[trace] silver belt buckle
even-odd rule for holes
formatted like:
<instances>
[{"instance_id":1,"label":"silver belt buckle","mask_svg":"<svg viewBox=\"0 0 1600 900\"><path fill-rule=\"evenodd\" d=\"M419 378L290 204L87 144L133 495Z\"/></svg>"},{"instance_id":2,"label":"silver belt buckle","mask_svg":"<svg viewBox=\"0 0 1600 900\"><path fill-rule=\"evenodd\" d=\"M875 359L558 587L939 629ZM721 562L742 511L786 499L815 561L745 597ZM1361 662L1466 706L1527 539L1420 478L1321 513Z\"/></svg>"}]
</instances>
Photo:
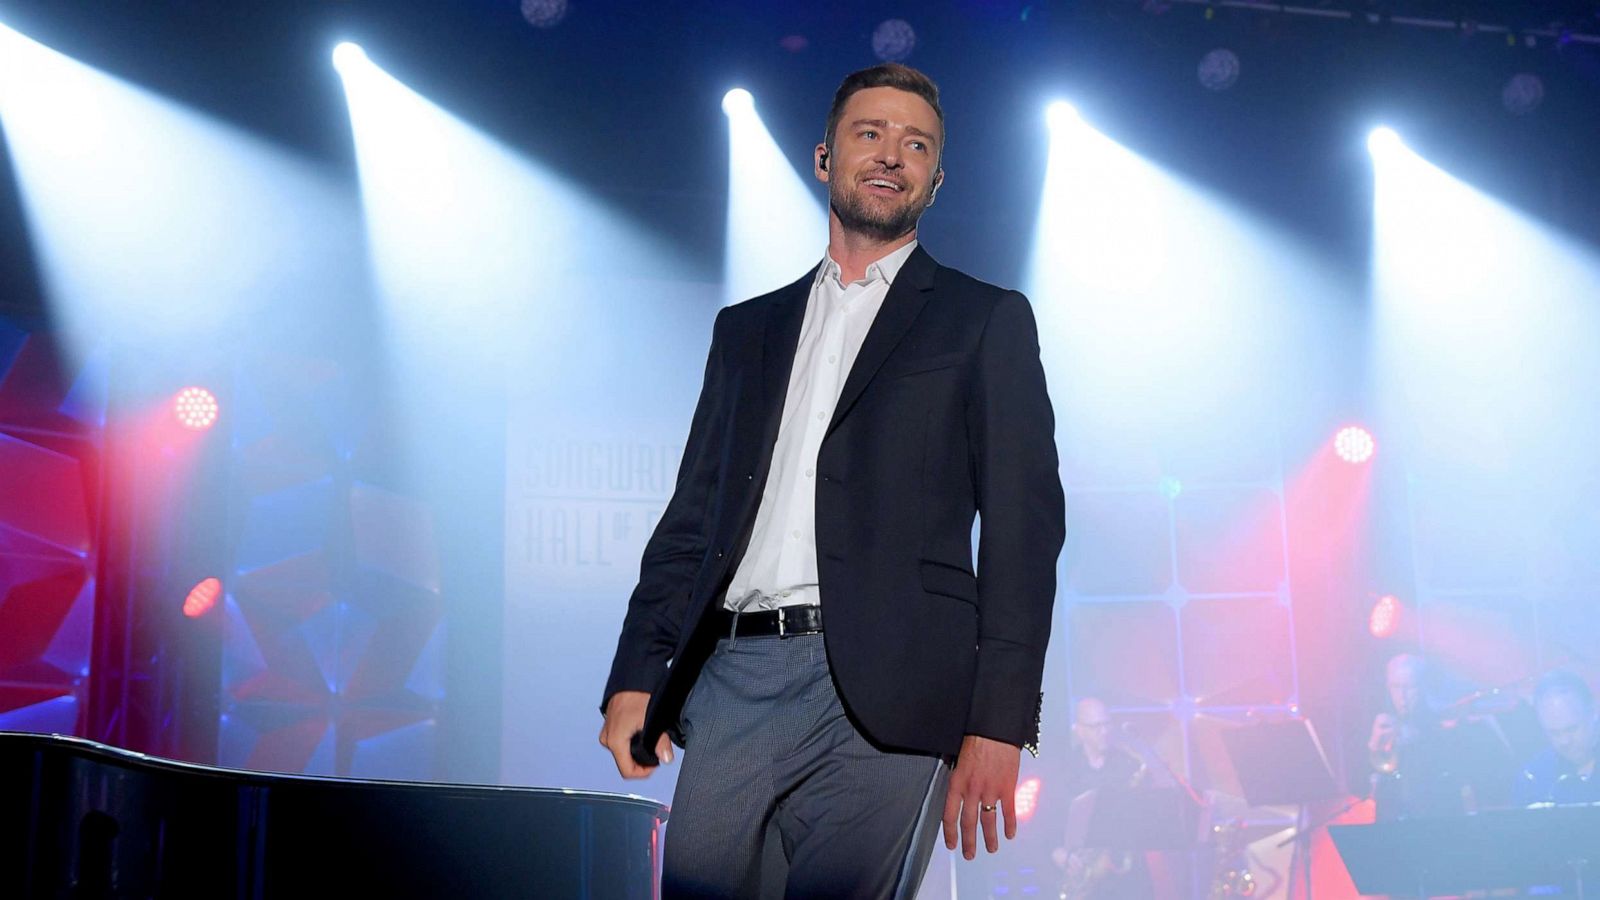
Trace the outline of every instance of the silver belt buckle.
<instances>
[{"instance_id":1,"label":"silver belt buckle","mask_svg":"<svg viewBox=\"0 0 1600 900\"><path fill-rule=\"evenodd\" d=\"M788 607L778 607L777 614L778 636L782 639L786 637L786 612Z\"/></svg>"}]
</instances>

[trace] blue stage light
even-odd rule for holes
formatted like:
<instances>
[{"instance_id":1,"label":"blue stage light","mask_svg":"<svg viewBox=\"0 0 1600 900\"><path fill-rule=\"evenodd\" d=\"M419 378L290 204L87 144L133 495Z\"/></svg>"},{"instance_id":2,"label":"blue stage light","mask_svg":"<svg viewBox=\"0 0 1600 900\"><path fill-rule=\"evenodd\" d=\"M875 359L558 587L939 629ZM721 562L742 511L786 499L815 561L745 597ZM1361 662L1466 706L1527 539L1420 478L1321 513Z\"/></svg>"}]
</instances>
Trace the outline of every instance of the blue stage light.
<instances>
[{"instance_id":1,"label":"blue stage light","mask_svg":"<svg viewBox=\"0 0 1600 900\"><path fill-rule=\"evenodd\" d=\"M827 213L818 198L818 183L810 170L797 170L798 153L792 156L777 144L759 115L750 92L737 87L723 95L722 107L727 116L729 140L729 184L724 279L725 300L734 302L780 287L816 265L827 239Z\"/></svg>"},{"instance_id":2,"label":"blue stage light","mask_svg":"<svg viewBox=\"0 0 1600 900\"><path fill-rule=\"evenodd\" d=\"M332 60L335 69L342 74L347 74L353 68L369 61L368 57L362 47L352 42L342 42L333 49Z\"/></svg>"},{"instance_id":3,"label":"blue stage light","mask_svg":"<svg viewBox=\"0 0 1600 900\"><path fill-rule=\"evenodd\" d=\"M1062 128L1081 121L1078 111L1069 103L1062 101L1054 101L1046 109L1046 120L1051 128Z\"/></svg>"},{"instance_id":4,"label":"blue stage light","mask_svg":"<svg viewBox=\"0 0 1600 900\"><path fill-rule=\"evenodd\" d=\"M728 91L724 96L722 102L722 108L725 113L730 116L742 113L755 111L753 97L749 91L742 88L735 88Z\"/></svg>"},{"instance_id":5,"label":"blue stage light","mask_svg":"<svg viewBox=\"0 0 1600 900\"><path fill-rule=\"evenodd\" d=\"M1375 155L1382 155L1403 149L1405 145L1401 138L1393 129L1386 127L1379 127L1372 130L1368 137L1368 150Z\"/></svg>"}]
</instances>

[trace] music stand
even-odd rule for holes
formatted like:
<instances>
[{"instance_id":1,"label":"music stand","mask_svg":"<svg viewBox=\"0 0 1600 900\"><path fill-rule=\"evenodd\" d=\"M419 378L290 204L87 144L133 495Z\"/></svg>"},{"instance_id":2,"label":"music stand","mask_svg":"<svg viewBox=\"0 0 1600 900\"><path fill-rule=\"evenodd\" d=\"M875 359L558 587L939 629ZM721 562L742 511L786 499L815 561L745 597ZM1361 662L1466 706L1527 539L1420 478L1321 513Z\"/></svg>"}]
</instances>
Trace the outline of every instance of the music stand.
<instances>
[{"instance_id":1,"label":"music stand","mask_svg":"<svg viewBox=\"0 0 1600 900\"><path fill-rule=\"evenodd\" d=\"M1228 756L1235 770L1246 801L1250 806L1293 805L1297 807L1296 828L1290 870L1294 871L1293 860L1300 860L1305 880L1304 895L1309 900L1312 890L1308 840L1315 829L1311 827L1309 806L1343 797L1312 724L1308 719L1296 718L1279 721L1265 721L1222 732L1221 737Z\"/></svg>"},{"instance_id":2,"label":"music stand","mask_svg":"<svg viewBox=\"0 0 1600 900\"><path fill-rule=\"evenodd\" d=\"M1584 896L1584 883L1589 865L1600 862L1600 804L1489 811L1453 817L1404 819L1365 825L1335 825L1328 828L1355 885L1362 894L1458 894L1470 891L1573 884L1579 900Z\"/></svg>"},{"instance_id":3,"label":"music stand","mask_svg":"<svg viewBox=\"0 0 1600 900\"><path fill-rule=\"evenodd\" d=\"M1222 740L1237 774L1245 799L1251 806L1306 805L1334 800L1343 796L1311 723L1304 718L1280 721L1262 722L1222 732Z\"/></svg>"},{"instance_id":4,"label":"music stand","mask_svg":"<svg viewBox=\"0 0 1600 900\"><path fill-rule=\"evenodd\" d=\"M1185 792L1178 788L1146 788L1108 787L1088 791L1075 798L1069 811L1066 832L1066 847L1071 850L1087 848L1121 851L1160 851L1192 849L1198 841L1199 810Z\"/></svg>"}]
</instances>

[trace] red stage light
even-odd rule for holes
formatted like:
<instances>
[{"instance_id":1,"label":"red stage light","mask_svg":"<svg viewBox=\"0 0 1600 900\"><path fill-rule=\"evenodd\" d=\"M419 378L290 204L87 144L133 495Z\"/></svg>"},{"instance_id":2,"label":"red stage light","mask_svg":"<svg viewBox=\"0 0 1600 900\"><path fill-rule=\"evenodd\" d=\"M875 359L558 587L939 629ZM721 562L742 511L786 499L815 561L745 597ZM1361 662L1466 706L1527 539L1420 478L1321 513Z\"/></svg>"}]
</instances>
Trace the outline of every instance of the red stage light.
<instances>
[{"instance_id":1,"label":"red stage light","mask_svg":"<svg viewBox=\"0 0 1600 900\"><path fill-rule=\"evenodd\" d=\"M1392 637L1398 632L1404 606L1399 599L1393 595L1384 595L1375 602L1371 610L1368 623L1369 631L1375 638L1386 639Z\"/></svg>"},{"instance_id":2,"label":"red stage light","mask_svg":"<svg viewBox=\"0 0 1600 900\"><path fill-rule=\"evenodd\" d=\"M1039 792L1041 787L1040 778L1034 777L1025 780L1018 784L1014 797L1014 810L1019 821L1026 821L1031 818L1037 809Z\"/></svg>"},{"instance_id":3,"label":"red stage light","mask_svg":"<svg viewBox=\"0 0 1600 900\"><path fill-rule=\"evenodd\" d=\"M214 395L206 389L199 387L186 387L175 396L173 407L175 416L183 427L197 431L207 430L214 425L218 417L220 407Z\"/></svg>"},{"instance_id":4,"label":"red stage light","mask_svg":"<svg viewBox=\"0 0 1600 900\"><path fill-rule=\"evenodd\" d=\"M1359 426L1347 426L1338 431L1334 439L1334 449L1339 458L1348 463L1358 465L1368 462L1375 453L1376 443L1371 433Z\"/></svg>"},{"instance_id":5,"label":"red stage light","mask_svg":"<svg viewBox=\"0 0 1600 900\"><path fill-rule=\"evenodd\" d=\"M192 588L185 599L183 606L184 615L191 618L196 618L203 615L214 607L222 592L222 583L218 578L210 577L201 581Z\"/></svg>"}]
</instances>

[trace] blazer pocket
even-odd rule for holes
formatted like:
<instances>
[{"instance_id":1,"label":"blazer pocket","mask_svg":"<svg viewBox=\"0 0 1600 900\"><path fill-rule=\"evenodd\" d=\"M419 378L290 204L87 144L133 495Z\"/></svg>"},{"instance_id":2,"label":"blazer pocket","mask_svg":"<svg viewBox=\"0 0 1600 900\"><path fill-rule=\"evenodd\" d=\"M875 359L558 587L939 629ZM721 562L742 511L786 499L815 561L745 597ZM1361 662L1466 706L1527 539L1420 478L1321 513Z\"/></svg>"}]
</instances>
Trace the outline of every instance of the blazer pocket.
<instances>
[{"instance_id":1,"label":"blazer pocket","mask_svg":"<svg viewBox=\"0 0 1600 900\"><path fill-rule=\"evenodd\" d=\"M959 567L930 560L921 560L919 564L922 585L925 591L962 600L974 605L978 604L978 589L975 575Z\"/></svg>"},{"instance_id":2,"label":"blazer pocket","mask_svg":"<svg viewBox=\"0 0 1600 900\"><path fill-rule=\"evenodd\" d=\"M880 371L879 378L890 379L943 369L958 365L967 360L970 354L964 350L953 352L886 362Z\"/></svg>"}]
</instances>

